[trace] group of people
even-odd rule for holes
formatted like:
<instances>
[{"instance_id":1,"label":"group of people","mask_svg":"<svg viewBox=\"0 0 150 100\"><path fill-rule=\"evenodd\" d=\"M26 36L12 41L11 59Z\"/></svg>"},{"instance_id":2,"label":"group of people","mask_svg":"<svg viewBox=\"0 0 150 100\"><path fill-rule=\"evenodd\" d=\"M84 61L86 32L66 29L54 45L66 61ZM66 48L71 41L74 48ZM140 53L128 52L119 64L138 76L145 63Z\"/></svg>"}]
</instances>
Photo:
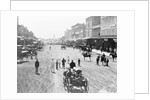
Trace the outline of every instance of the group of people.
<instances>
[{"instance_id":1,"label":"group of people","mask_svg":"<svg viewBox=\"0 0 150 100\"><path fill-rule=\"evenodd\" d=\"M96 64L99 65L99 61L103 62L102 63L102 66L104 61L106 63L105 66L108 66L109 59L105 57L107 56L103 53L103 55L102 56L98 55L96 59Z\"/></svg>"},{"instance_id":2,"label":"group of people","mask_svg":"<svg viewBox=\"0 0 150 100\"><path fill-rule=\"evenodd\" d=\"M65 69L67 67L66 64L67 63L68 63L70 68L72 68L76 67L76 65L74 61L72 59L71 63L70 60L69 55L67 61L64 57L62 60L58 59L57 58L54 62L54 59L52 59L51 64L51 69L52 73L55 73L55 69L58 70L62 68ZM78 60L78 66L80 66L80 64L81 60L79 58ZM62 65L62 66L61 67L61 65Z\"/></svg>"},{"instance_id":3,"label":"group of people","mask_svg":"<svg viewBox=\"0 0 150 100\"><path fill-rule=\"evenodd\" d=\"M72 59L71 63L70 60L69 56L68 56L67 62L64 57L61 61L61 59L55 59L57 60L52 59L51 62L51 72L54 73L55 73L55 69L58 70L62 68L65 69L66 67L66 62L69 64L69 68L74 69L72 68L76 67L76 65L74 61ZM98 55L96 59L96 64L99 65L100 60L102 62L102 66L104 61L105 65L106 66L110 66L108 65L109 59L105 57L107 56L104 54L102 56ZM39 66L39 62L38 59L36 59L35 64L35 74L39 75L38 70ZM78 65L80 68L81 64L80 66L81 61L79 57L78 61Z\"/></svg>"},{"instance_id":4,"label":"group of people","mask_svg":"<svg viewBox=\"0 0 150 100\"><path fill-rule=\"evenodd\" d=\"M55 62L53 58L51 62L51 71L52 73L55 73L55 69L58 70L61 68L61 60L60 59L58 59ZM65 62L67 61L64 58L62 59L62 68L65 68ZM55 68L55 67L57 67Z\"/></svg>"},{"instance_id":5,"label":"group of people","mask_svg":"<svg viewBox=\"0 0 150 100\"><path fill-rule=\"evenodd\" d=\"M74 61L72 59L71 63L70 60L69 55L67 60L67 62L64 57L61 61L61 59L55 59L57 60L52 59L51 62L51 72L54 73L55 73L55 69L58 70L62 68L65 69L66 67L66 62L68 63L70 68L72 68L76 67L76 65ZM36 59L35 64L35 74L39 75L38 71L40 64L38 60L39 59ZM80 63L81 61L79 57L78 61L78 65L80 68Z\"/></svg>"},{"instance_id":6,"label":"group of people","mask_svg":"<svg viewBox=\"0 0 150 100\"><path fill-rule=\"evenodd\" d=\"M66 85L68 84L78 84L82 85L80 84L84 78L82 72L82 71L79 67L75 67L75 65L73 61L70 63L70 67L66 69L68 70L64 71L63 75L65 76L63 77L64 85L68 86Z\"/></svg>"}]
</instances>

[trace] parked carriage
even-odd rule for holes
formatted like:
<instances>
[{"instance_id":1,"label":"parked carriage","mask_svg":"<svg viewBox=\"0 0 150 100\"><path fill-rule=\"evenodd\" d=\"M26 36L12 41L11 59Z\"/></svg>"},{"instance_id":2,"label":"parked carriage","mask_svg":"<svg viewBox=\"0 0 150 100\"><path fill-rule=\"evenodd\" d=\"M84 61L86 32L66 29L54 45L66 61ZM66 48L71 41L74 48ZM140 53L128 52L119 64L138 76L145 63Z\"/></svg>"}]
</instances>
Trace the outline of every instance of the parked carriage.
<instances>
[{"instance_id":1,"label":"parked carriage","mask_svg":"<svg viewBox=\"0 0 150 100\"><path fill-rule=\"evenodd\" d=\"M66 49L66 47L67 46L63 45L62 44L61 49Z\"/></svg>"}]
</instances>

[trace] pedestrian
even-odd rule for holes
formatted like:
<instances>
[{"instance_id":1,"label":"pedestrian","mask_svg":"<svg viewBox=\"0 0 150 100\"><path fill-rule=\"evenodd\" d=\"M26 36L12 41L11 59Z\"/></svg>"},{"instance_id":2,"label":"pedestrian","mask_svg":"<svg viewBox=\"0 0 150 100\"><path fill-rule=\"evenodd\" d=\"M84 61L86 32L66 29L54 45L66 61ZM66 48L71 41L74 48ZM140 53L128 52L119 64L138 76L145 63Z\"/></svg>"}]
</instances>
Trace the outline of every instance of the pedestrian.
<instances>
[{"instance_id":1,"label":"pedestrian","mask_svg":"<svg viewBox=\"0 0 150 100\"><path fill-rule=\"evenodd\" d=\"M51 72L54 73L55 73L55 64L54 59L52 59L51 64Z\"/></svg>"},{"instance_id":2,"label":"pedestrian","mask_svg":"<svg viewBox=\"0 0 150 100\"><path fill-rule=\"evenodd\" d=\"M65 63L66 61L63 57L62 63L62 67L65 68Z\"/></svg>"},{"instance_id":3,"label":"pedestrian","mask_svg":"<svg viewBox=\"0 0 150 100\"><path fill-rule=\"evenodd\" d=\"M39 62L37 58L36 60L35 63L35 74L39 75L38 70L39 66Z\"/></svg>"},{"instance_id":4,"label":"pedestrian","mask_svg":"<svg viewBox=\"0 0 150 100\"><path fill-rule=\"evenodd\" d=\"M100 56L98 55L96 59L96 62L98 66L99 64Z\"/></svg>"},{"instance_id":5,"label":"pedestrian","mask_svg":"<svg viewBox=\"0 0 150 100\"><path fill-rule=\"evenodd\" d=\"M37 59L37 51L35 51L35 59Z\"/></svg>"},{"instance_id":6,"label":"pedestrian","mask_svg":"<svg viewBox=\"0 0 150 100\"><path fill-rule=\"evenodd\" d=\"M56 60L56 68L58 71L58 60Z\"/></svg>"},{"instance_id":7,"label":"pedestrian","mask_svg":"<svg viewBox=\"0 0 150 100\"><path fill-rule=\"evenodd\" d=\"M106 59L106 66L109 67L108 62L109 64L109 59L108 58L104 58Z\"/></svg>"},{"instance_id":8,"label":"pedestrian","mask_svg":"<svg viewBox=\"0 0 150 100\"><path fill-rule=\"evenodd\" d=\"M33 58L33 53L32 50L30 56L31 54L31 61Z\"/></svg>"},{"instance_id":9,"label":"pedestrian","mask_svg":"<svg viewBox=\"0 0 150 100\"><path fill-rule=\"evenodd\" d=\"M61 62L59 58L58 63L59 68L61 68Z\"/></svg>"},{"instance_id":10,"label":"pedestrian","mask_svg":"<svg viewBox=\"0 0 150 100\"><path fill-rule=\"evenodd\" d=\"M70 61L70 60L69 55L67 61L69 65Z\"/></svg>"},{"instance_id":11,"label":"pedestrian","mask_svg":"<svg viewBox=\"0 0 150 100\"><path fill-rule=\"evenodd\" d=\"M80 66L80 62L81 62L80 58L78 58L78 66Z\"/></svg>"},{"instance_id":12,"label":"pedestrian","mask_svg":"<svg viewBox=\"0 0 150 100\"><path fill-rule=\"evenodd\" d=\"M75 66L76 67L75 63L72 59L72 62L70 64L70 68L72 68L72 70Z\"/></svg>"}]
</instances>

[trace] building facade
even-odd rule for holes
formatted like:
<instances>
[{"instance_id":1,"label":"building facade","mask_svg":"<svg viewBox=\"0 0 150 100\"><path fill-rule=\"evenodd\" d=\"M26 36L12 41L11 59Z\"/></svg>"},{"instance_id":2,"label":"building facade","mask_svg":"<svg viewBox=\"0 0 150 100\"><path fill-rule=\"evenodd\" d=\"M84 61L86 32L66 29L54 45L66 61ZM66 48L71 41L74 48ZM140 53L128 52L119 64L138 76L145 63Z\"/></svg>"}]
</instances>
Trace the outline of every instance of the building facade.
<instances>
[{"instance_id":1,"label":"building facade","mask_svg":"<svg viewBox=\"0 0 150 100\"><path fill-rule=\"evenodd\" d=\"M65 40L71 40L72 38L71 39L72 32L73 31L68 29L65 31L65 35L63 36L65 36Z\"/></svg>"},{"instance_id":2,"label":"building facade","mask_svg":"<svg viewBox=\"0 0 150 100\"><path fill-rule=\"evenodd\" d=\"M90 38L88 40L89 43L88 44L93 46L97 49L99 49L103 51L112 52L116 51L117 47L117 16L91 16L86 19L86 38Z\"/></svg>"},{"instance_id":3,"label":"building facade","mask_svg":"<svg viewBox=\"0 0 150 100\"><path fill-rule=\"evenodd\" d=\"M81 38L85 37L85 24L79 23L75 24L77 25L72 26L72 34L71 35L72 39L77 40L77 39L81 39Z\"/></svg>"},{"instance_id":4,"label":"building facade","mask_svg":"<svg viewBox=\"0 0 150 100\"><path fill-rule=\"evenodd\" d=\"M91 48L95 48L98 49L99 48L99 44L96 43L101 42L99 40L101 39L97 39L100 37L100 31L101 27L100 29L101 20L101 16L91 16L87 18L86 19L86 41L87 45Z\"/></svg>"},{"instance_id":5,"label":"building facade","mask_svg":"<svg viewBox=\"0 0 150 100\"><path fill-rule=\"evenodd\" d=\"M86 37L91 37L89 38L94 37L99 37L100 35L100 26L101 20L101 16L90 16L92 17L88 17L86 20Z\"/></svg>"},{"instance_id":6,"label":"building facade","mask_svg":"<svg viewBox=\"0 0 150 100\"><path fill-rule=\"evenodd\" d=\"M102 16L101 19L101 23L100 28L101 26L100 35L101 39L103 39L103 45L102 49L105 51L111 52L115 52L117 49L117 16Z\"/></svg>"}]
</instances>

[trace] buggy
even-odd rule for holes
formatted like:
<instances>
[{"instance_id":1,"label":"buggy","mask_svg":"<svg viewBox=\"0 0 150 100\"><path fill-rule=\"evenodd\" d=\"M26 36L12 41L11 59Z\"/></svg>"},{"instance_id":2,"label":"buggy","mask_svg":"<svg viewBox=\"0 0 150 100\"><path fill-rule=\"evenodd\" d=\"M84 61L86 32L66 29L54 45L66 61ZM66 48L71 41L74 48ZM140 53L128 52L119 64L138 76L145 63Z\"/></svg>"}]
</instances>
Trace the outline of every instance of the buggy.
<instances>
[{"instance_id":1,"label":"buggy","mask_svg":"<svg viewBox=\"0 0 150 100\"><path fill-rule=\"evenodd\" d=\"M86 78L81 74L79 73L82 71L79 70L75 71L71 71L74 69L70 69L64 72L64 76L63 80L65 91L66 89L68 93L74 93L75 91L79 91L79 93L88 93L89 88L88 83L88 79Z\"/></svg>"},{"instance_id":2,"label":"buggy","mask_svg":"<svg viewBox=\"0 0 150 100\"><path fill-rule=\"evenodd\" d=\"M66 47L67 46L63 45L62 44L61 49L66 49Z\"/></svg>"}]
</instances>

